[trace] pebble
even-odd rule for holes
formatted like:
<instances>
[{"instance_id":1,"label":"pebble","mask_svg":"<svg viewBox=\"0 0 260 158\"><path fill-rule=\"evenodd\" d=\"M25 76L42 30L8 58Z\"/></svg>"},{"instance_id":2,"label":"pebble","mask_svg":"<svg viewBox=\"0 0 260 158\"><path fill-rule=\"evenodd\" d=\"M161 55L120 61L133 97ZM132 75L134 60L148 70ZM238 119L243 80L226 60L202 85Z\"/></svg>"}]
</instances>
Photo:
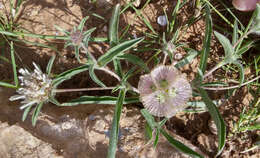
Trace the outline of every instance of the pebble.
<instances>
[{"instance_id":1,"label":"pebble","mask_svg":"<svg viewBox=\"0 0 260 158\"><path fill-rule=\"evenodd\" d=\"M157 18L157 23L161 26L166 26L167 24L167 17L164 15L160 16Z\"/></svg>"}]
</instances>

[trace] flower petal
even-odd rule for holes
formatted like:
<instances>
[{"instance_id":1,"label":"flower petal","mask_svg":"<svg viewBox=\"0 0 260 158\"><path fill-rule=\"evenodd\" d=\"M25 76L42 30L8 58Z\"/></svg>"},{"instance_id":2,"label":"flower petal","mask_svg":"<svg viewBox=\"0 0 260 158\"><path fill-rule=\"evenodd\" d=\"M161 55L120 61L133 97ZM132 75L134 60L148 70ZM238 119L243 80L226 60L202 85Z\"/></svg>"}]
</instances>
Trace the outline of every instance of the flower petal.
<instances>
[{"instance_id":1,"label":"flower petal","mask_svg":"<svg viewBox=\"0 0 260 158\"><path fill-rule=\"evenodd\" d=\"M161 101L160 100L158 97L158 96L162 95L162 91L156 91L152 93L144 96L141 96L141 100L143 103L145 108L153 115L161 117L166 115L168 108L167 102L168 102L167 100ZM166 99L168 98L163 98Z\"/></svg>"},{"instance_id":2,"label":"flower petal","mask_svg":"<svg viewBox=\"0 0 260 158\"><path fill-rule=\"evenodd\" d=\"M138 85L138 90L139 90L141 95L145 95L153 93L156 89L156 87L151 77L151 75L143 75L142 77L141 75Z\"/></svg>"},{"instance_id":3,"label":"flower petal","mask_svg":"<svg viewBox=\"0 0 260 158\"><path fill-rule=\"evenodd\" d=\"M151 71L151 76L153 80L157 87L162 88L167 88L175 79L178 74L178 70L172 66L167 66L161 65L157 67Z\"/></svg>"}]
</instances>

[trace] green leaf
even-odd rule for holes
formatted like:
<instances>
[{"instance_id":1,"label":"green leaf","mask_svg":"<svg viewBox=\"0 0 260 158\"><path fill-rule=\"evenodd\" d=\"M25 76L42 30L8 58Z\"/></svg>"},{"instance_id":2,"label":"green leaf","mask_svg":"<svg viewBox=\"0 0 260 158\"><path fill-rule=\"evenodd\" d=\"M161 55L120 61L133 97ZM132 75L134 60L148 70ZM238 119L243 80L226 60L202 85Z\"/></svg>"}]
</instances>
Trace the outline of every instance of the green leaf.
<instances>
[{"instance_id":1,"label":"green leaf","mask_svg":"<svg viewBox=\"0 0 260 158\"><path fill-rule=\"evenodd\" d=\"M219 33L215 31L214 32L214 33L217 38L223 47L224 49L225 54L225 58L229 58L233 56L234 54L234 49L229 40L229 39L226 38L226 37Z\"/></svg>"},{"instance_id":2,"label":"green leaf","mask_svg":"<svg viewBox=\"0 0 260 158\"><path fill-rule=\"evenodd\" d=\"M137 8L136 10L136 6L135 8L132 4L130 4L131 8L133 8L136 13L144 22L151 31L156 35L157 35L156 31L155 31L150 23L142 14Z\"/></svg>"},{"instance_id":3,"label":"green leaf","mask_svg":"<svg viewBox=\"0 0 260 158\"><path fill-rule=\"evenodd\" d=\"M153 130L152 129L148 124L147 122L145 125L145 135L148 140L150 140L152 138L152 134Z\"/></svg>"},{"instance_id":4,"label":"green leaf","mask_svg":"<svg viewBox=\"0 0 260 158\"><path fill-rule=\"evenodd\" d=\"M53 55L49 61L46 68L46 72L48 76L51 74L52 67L55 59L56 55Z\"/></svg>"},{"instance_id":5,"label":"green leaf","mask_svg":"<svg viewBox=\"0 0 260 158\"><path fill-rule=\"evenodd\" d=\"M115 158L116 154L117 145L118 139L119 127L119 123L122 110L123 103L125 98L126 91L125 89L121 89L119 93L118 99L116 104L115 111L112 124L112 127L110 131L109 141L109 145L107 158Z\"/></svg>"},{"instance_id":6,"label":"green leaf","mask_svg":"<svg viewBox=\"0 0 260 158\"><path fill-rule=\"evenodd\" d=\"M133 47L137 44L141 42L144 38L136 38L138 39L134 39L132 40L126 41L110 49L103 55L98 59L98 62L101 67L104 66L116 57L120 55L127 50L128 50Z\"/></svg>"},{"instance_id":7,"label":"green leaf","mask_svg":"<svg viewBox=\"0 0 260 158\"><path fill-rule=\"evenodd\" d=\"M74 106L84 104L100 104L115 105L117 100L117 97L107 96L82 96L78 98L65 103L63 103L59 106ZM125 104L129 104L136 103L140 102L138 97L134 97L130 98L125 98L123 103Z\"/></svg>"},{"instance_id":8,"label":"green leaf","mask_svg":"<svg viewBox=\"0 0 260 158\"><path fill-rule=\"evenodd\" d=\"M124 59L130 62L139 66L145 70L147 72L149 72L149 68L147 66L143 61L143 60L136 56L132 54L126 53L128 54L124 54L117 57L117 58L122 59Z\"/></svg>"},{"instance_id":9,"label":"green leaf","mask_svg":"<svg viewBox=\"0 0 260 158\"><path fill-rule=\"evenodd\" d=\"M156 130L156 134L155 139L153 145L153 146L155 149L158 143L159 138L160 130L158 127Z\"/></svg>"},{"instance_id":10,"label":"green leaf","mask_svg":"<svg viewBox=\"0 0 260 158\"><path fill-rule=\"evenodd\" d=\"M170 135L163 129L160 129L160 131L163 135L173 147L184 153L189 155L193 157L199 158L203 158L203 156L202 156L198 153L188 147L179 141L175 139Z\"/></svg>"},{"instance_id":11,"label":"green leaf","mask_svg":"<svg viewBox=\"0 0 260 158\"><path fill-rule=\"evenodd\" d=\"M157 124L154 119L154 118L146 109L142 109L141 112L144 117L146 120L149 126L153 129L157 126Z\"/></svg>"},{"instance_id":12,"label":"green leaf","mask_svg":"<svg viewBox=\"0 0 260 158\"><path fill-rule=\"evenodd\" d=\"M47 100L55 105L60 106L61 104L56 100L54 96L50 96L49 100Z\"/></svg>"},{"instance_id":13,"label":"green leaf","mask_svg":"<svg viewBox=\"0 0 260 158\"><path fill-rule=\"evenodd\" d=\"M10 44L11 48L11 57L13 72L15 84L15 87L18 87L19 81L18 80L16 67L18 67L16 65L14 51L13 43L11 40L11 46Z\"/></svg>"},{"instance_id":14,"label":"green leaf","mask_svg":"<svg viewBox=\"0 0 260 158\"><path fill-rule=\"evenodd\" d=\"M242 64L241 64L237 61L233 62L233 64L235 64L239 69L240 77L239 81L240 85L243 84L244 80L244 69Z\"/></svg>"},{"instance_id":15,"label":"green leaf","mask_svg":"<svg viewBox=\"0 0 260 158\"><path fill-rule=\"evenodd\" d=\"M79 29L81 33L82 32L84 27L85 23L89 17L90 16L86 16L86 17L82 19L78 27L78 31Z\"/></svg>"},{"instance_id":16,"label":"green leaf","mask_svg":"<svg viewBox=\"0 0 260 158\"><path fill-rule=\"evenodd\" d=\"M113 63L116 74L117 74L121 79L123 75L122 68L120 61L121 60L115 59L113 59Z\"/></svg>"},{"instance_id":17,"label":"green leaf","mask_svg":"<svg viewBox=\"0 0 260 158\"><path fill-rule=\"evenodd\" d=\"M203 48L201 52L200 68L203 74L204 74L207 66L207 62L208 56L210 52L210 47L212 32L212 21L210 11L210 9L208 5L207 4L205 8L206 12L206 24L205 37L203 41Z\"/></svg>"},{"instance_id":18,"label":"green leaf","mask_svg":"<svg viewBox=\"0 0 260 158\"><path fill-rule=\"evenodd\" d=\"M110 20L109 27L109 38L110 46L112 47L118 44L119 40L118 39L118 27L119 23L120 9L120 4L116 4L113 10L112 16Z\"/></svg>"},{"instance_id":19,"label":"green leaf","mask_svg":"<svg viewBox=\"0 0 260 158\"><path fill-rule=\"evenodd\" d=\"M102 87L106 87L106 86L103 82L99 80L95 74L94 69L94 65L91 65L89 68L89 74L92 80L100 86Z\"/></svg>"},{"instance_id":20,"label":"green leaf","mask_svg":"<svg viewBox=\"0 0 260 158\"><path fill-rule=\"evenodd\" d=\"M5 82L0 81L0 86L6 87L9 88L16 88L16 86Z\"/></svg>"},{"instance_id":21,"label":"green leaf","mask_svg":"<svg viewBox=\"0 0 260 158\"><path fill-rule=\"evenodd\" d=\"M53 26L59 31L63 33L67 36L71 35L69 34L71 33L66 30L56 25Z\"/></svg>"},{"instance_id":22,"label":"green leaf","mask_svg":"<svg viewBox=\"0 0 260 158\"><path fill-rule=\"evenodd\" d=\"M80 73L88 70L89 66L90 65L85 65L72 69L68 70L60 74L56 77L55 78L53 81L53 85L56 86L58 85L64 81L69 79L75 75L79 74Z\"/></svg>"},{"instance_id":23,"label":"green leaf","mask_svg":"<svg viewBox=\"0 0 260 158\"><path fill-rule=\"evenodd\" d=\"M77 60L78 60L79 63L81 63L81 61L79 57L79 48L80 50L79 46L74 46L75 55Z\"/></svg>"},{"instance_id":24,"label":"green leaf","mask_svg":"<svg viewBox=\"0 0 260 158\"><path fill-rule=\"evenodd\" d=\"M240 56L246 52L251 48L253 47L255 42L254 41L251 41L247 42L236 52L237 56Z\"/></svg>"},{"instance_id":25,"label":"green leaf","mask_svg":"<svg viewBox=\"0 0 260 158\"><path fill-rule=\"evenodd\" d=\"M23 113L22 120L23 121L25 121L27 116L30 111L30 110L33 105L27 107L26 108Z\"/></svg>"},{"instance_id":26,"label":"green leaf","mask_svg":"<svg viewBox=\"0 0 260 158\"><path fill-rule=\"evenodd\" d=\"M38 116L43 105L43 102L40 103L40 104L35 107L32 118L32 125L35 126L37 121Z\"/></svg>"},{"instance_id":27,"label":"green leaf","mask_svg":"<svg viewBox=\"0 0 260 158\"><path fill-rule=\"evenodd\" d=\"M238 40L238 27L237 20L235 20L233 29L232 40L232 45L234 45Z\"/></svg>"},{"instance_id":28,"label":"green leaf","mask_svg":"<svg viewBox=\"0 0 260 158\"><path fill-rule=\"evenodd\" d=\"M175 65L176 68L180 68L187 64L189 64L199 53L199 52L195 50L191 50L187 53L189 54Z\"/></svg>"},{"instance_id":29,"label":"green leaf","mask_svg":"<svg viewBox=\"0 0 260 158\"><path fill-rule=\"evenodd\" d=\"M217 157L220 153L221 155L222 150L224 149L226 137L226 128L225 123L216 106L215 105L209 97L207 93L204 89L200 88L198 88L199 92L200 93L203 100L205 102L209 112L215 123L217 127L218 135L218 151L216 155Z\"/></svg>"}]
</instances>

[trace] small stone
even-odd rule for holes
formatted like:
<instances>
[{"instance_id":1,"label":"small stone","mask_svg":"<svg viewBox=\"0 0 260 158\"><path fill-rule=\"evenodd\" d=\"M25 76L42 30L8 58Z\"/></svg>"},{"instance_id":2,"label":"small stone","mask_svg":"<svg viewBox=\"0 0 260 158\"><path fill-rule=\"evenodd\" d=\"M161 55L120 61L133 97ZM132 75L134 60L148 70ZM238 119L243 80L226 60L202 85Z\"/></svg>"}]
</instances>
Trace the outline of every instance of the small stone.
<instances>
[{"instance_id":1,"label":"small stone","mask_svg":"<svg viewBox=\"0 0 260 158\"><path fill-rule=\"evenodd\" d=\"M161 26L166 26L167 24L167 17L164 15L160 16L157 18L157 23Z\"/></svg>"},{"instance_id":2,"label":"small stone","mask_svg":"<svg viewBox=\"0 0 260 158\"><path fill-rule=\"evenodd\" d=\"M176 53L174 57L177 61L178 60L182 59L182 57L183 57L181 53Z\"/></svg>"},{"instance_id":3,"label":"small stone","mask_svg":"<svg viewBox=\"0 0 260 158\"><path fill-rule=\"evenodd\" d=\"M214 135L206 135L202 133L202 134L199 135L197 139L198 142L200 146L201 146L205 149L210 152L214 152L217 151L217 143L216 139L217 140Z\"/></svg>"},{"instance_id":4,"label":"small stone","mask_svg":"<svg viewBox=\"0 0 260 158\"><path fill-rule=\"evenodd\" d=\"M126 0L126 3L130 3L132 1L134 2L132 3L135 7L139 7L141 3L141 0L133 0L135 1L131 0Z\"/></svg>"},{"instance_id":5,"label":"small stone","mask_svg":"<svg viewBox=\"0 0 260 158\"><path fill-rule=\"evenodd\" d=\"M212 134L217 135L217 129L216 124L215 124L213 119L210 119L208 123L209 129L210 130Z\"/></svg>"}]
</instances>

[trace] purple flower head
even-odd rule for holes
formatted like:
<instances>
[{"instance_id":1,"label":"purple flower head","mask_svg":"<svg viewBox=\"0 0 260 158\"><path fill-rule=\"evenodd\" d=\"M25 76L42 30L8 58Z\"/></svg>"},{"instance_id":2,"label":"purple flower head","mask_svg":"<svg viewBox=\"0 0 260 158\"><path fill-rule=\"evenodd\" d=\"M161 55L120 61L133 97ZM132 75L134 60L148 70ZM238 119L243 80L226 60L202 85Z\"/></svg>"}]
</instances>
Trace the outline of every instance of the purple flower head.
<instances>
[{"instance_id":1,"label":"purple flower head","mask_svg":"<svg viewBox=\"0 0 260 158\"><path fill-rule=\"evenodd\" d=\"M75 45L79 46L81 43L83 39L83 34L80 30L76 30L76 31L71 32L70 39L71 37L71 42Z\"/></svg>"},{"instance_id":2,"label":"purple flower head","mask_svg":"<svg viewBox=\"0 0 260 158\"><path fill-rule=\"evenodd\" d=\"M167 66L161 65L150 71L152 73L141 76L138 86L138 90L140 91L140 95L142 103L143 103L145 108L153 115L161 117L165 116L169 118L176 114L177 112L181 111L187 107L186 103L191 96L192 91L189 83L184 75L180 73L177 69L172 66Z\"/></svg>"}]
</instances>

